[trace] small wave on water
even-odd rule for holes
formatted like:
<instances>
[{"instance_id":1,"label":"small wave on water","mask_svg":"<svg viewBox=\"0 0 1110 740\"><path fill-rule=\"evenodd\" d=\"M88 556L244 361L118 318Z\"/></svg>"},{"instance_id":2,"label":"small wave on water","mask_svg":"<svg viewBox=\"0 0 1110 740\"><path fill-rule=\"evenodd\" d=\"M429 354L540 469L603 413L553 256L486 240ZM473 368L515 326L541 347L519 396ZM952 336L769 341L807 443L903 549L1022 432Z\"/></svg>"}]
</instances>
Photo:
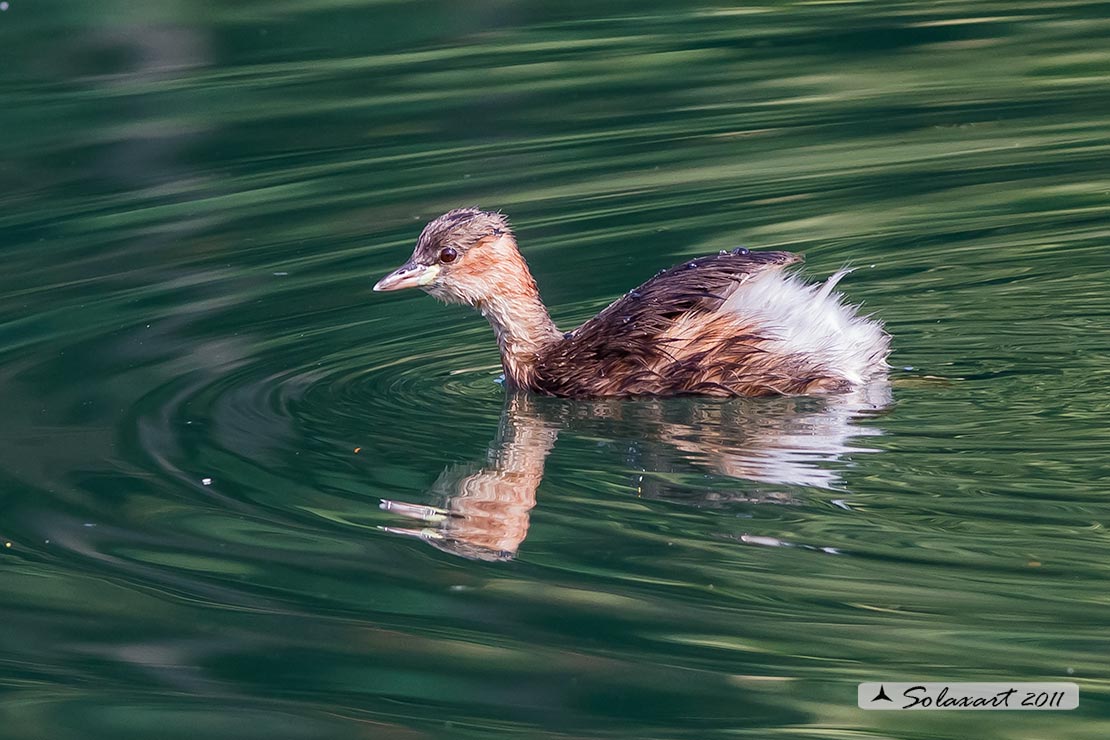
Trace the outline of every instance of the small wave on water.
<instances>
[{"instance_id":1,"label":"small wave on water","mask_svg":"<svg viewBox=\"0 0 1110 740\"><path fill-rule=\"evenodd\" d=\"M885 720L854 709L854 684L896 668L902 680L1005 680L1019 676L1081 681L1082 705L1067 718L1078 735L1104 738L1107 551L1107 138L1105 8L1093 3L804 3L728 8L667 2L592 4L588 18L556 3L401 4L334 3L172 4L13 3L5 14L5 153L0 186L0 537L2 725L14 736L33 738L264 737L754 737L882 734ZM847 263L860 267L841 287L895 337L894 403L832 399L677 399L590 403L515 397L500 384L496 343L479 316L417 296L374 296L372 282L402 262L428 218L473 203L509 213L551 312L566 329L662 268L737 245L806 253L805 274L819 280ZM966 738L968 726L935 722L920 735ZM1058 735L1058 716L1027 732Z\"/></svg>"}]
</instances>

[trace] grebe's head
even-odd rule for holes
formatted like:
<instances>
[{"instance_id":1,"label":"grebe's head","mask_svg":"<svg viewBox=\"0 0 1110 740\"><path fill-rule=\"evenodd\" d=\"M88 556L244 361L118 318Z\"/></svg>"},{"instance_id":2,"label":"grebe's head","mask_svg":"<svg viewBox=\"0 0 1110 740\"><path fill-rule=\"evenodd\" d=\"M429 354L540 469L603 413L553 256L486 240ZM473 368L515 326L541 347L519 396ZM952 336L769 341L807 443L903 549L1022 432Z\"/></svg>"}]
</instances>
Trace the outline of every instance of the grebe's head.
<instances>
[{"instance_id":1,"label":"grebe's head","mask_svg":"<svg viewBox=\"0 0 1110 740\"><path fill-rule=\"evenodd\" d=\"M503 214L472 208L462 208L450 211L427 224L422 232L412 255L406 263L381 279L374 287L374 291L390 291L417 287L445 302L479 305L493 297L514 292L523 284L535 285L519 252L507 219Z\"/></svg>"}]
</instances>

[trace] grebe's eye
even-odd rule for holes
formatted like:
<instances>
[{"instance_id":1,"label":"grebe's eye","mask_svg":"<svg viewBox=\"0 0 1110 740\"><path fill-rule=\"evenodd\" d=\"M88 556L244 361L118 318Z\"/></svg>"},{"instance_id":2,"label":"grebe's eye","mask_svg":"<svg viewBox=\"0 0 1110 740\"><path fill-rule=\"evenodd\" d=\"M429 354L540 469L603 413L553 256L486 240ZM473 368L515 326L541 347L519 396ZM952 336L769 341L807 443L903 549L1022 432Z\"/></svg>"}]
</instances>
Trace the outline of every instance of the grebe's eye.
<instances>
[{"instance_id":1,"label":"grebe's eye","mask_svg":"<svg viewBox=\"0 0 1110 740\"><path fill-rule=\"evenodd\" d=\"M439 254L439 261L443 263L449 263L454 261L458 256L457 251L451 247L444 247Z\"/></svg>"}]
</instances>

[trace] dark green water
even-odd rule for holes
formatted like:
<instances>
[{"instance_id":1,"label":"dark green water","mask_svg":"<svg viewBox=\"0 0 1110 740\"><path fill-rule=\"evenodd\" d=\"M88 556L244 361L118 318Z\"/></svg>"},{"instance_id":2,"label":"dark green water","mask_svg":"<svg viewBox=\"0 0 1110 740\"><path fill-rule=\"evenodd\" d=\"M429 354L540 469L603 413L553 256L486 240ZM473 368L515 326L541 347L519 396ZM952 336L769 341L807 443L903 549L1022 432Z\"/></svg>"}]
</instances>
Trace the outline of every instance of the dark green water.
<instances>
[{"instance_id":1,"label":"dark green water","mask_svg":"<svg viewBox=\"0 0 1110 740\"><path fill-rule=\"evenodd\" d=\"M1110 50L1110 7L1103 3L786 3L732 7L673 2L39 2L13 0L0 15L0 632L0 737L18 739L458 737L1103 738L1110 735L1110 431ZM568 328L666 265L734 245L805 251L811 276L857 265L844 290L886 321L894 337L895 405L878 413L815 399L577 403L504 397L491 331L478 316L418 295L374 295L372 281L406 257L423 222L451 207L477 203L509 212L555 318ZM1064 713L878 713L855 708L855 683L866 680L1073 680L1081 686L1080 709ZM467 513L436 525L379 509L380 498ZM425 540L382 529L415 528Z\"/></svg>"}]
</instances>

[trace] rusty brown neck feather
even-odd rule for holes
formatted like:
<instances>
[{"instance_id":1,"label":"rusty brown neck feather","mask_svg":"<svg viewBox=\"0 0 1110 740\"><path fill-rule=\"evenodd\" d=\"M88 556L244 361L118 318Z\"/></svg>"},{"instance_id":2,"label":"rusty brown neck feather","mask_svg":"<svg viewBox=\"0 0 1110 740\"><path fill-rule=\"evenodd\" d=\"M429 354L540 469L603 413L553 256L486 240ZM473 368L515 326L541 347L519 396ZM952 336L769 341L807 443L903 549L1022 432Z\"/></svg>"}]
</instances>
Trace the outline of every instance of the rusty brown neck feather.
<instances>
[{"instance_id":1,"label":"rusty brown neck feather","mask_svg":"<svg viewBox=\"0 0 1110 740\"><path fill-rule=\"evenodd\" d=\"M490 323L496 334L507 380L519 387L528 387L538 357L549 347L563 338L541 300L534 280L524 260L516 250L514 243L511 253L501 255L496 267L488 271L489 288L474 304Z\"/></svg>"}]
</instances>

